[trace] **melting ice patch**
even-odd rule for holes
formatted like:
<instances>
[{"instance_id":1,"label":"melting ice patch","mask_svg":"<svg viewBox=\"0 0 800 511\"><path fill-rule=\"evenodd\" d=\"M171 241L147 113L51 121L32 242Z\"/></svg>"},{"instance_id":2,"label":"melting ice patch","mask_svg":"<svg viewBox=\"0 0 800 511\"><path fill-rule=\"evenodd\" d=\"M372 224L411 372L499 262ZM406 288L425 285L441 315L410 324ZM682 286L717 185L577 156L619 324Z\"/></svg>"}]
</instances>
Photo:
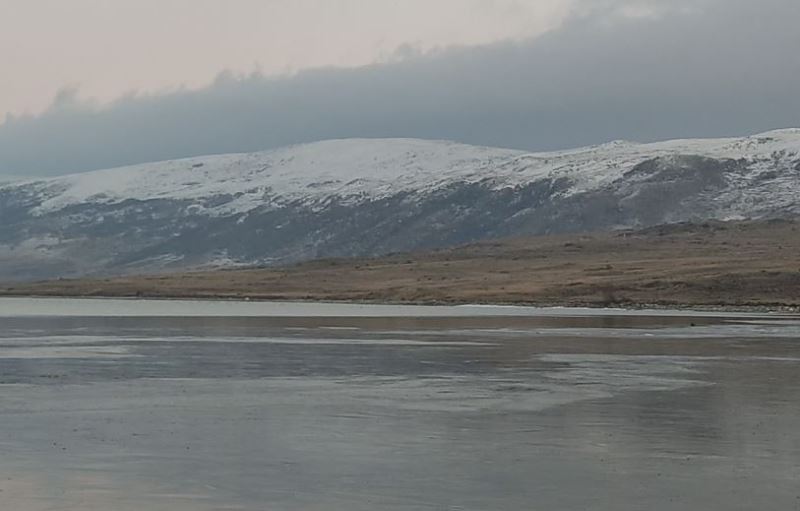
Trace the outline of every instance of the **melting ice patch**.
<instances>
[{"instance_id":1,"label":"melting ice patch","mask_svg":"<svg viewBox=\"0 0 800 511\"><path fill-rule=\"evenodd\" d=\"M73 346L55 345L53 346L7 347L0 347L0 359L27 359L31 360L38 359L87 359L104 358L117 359L138 356L130 353L128 348L124 346Z\"/></svg>"},{"instance_id":2,"label":"melting ice patch","mask_svg":"<svg viewBox=\"0 0 800 511\"><path fill-rule=\"evenodd\" d=\"M539 357L541 361L557 366L546 373L547 378L554 381L565 382L573 386L585 387L593 391L613 395L623 391L666 391L708 384L691 376L702 374L701 365L713 359L702 357L648 356L592 354L550 354Z\"/></svg>"},{"instance_id":3,"label":"melting ice patch","mask_svg":"<svg viewBox=\"0 0 800 511\"><path fill-rule=\"evenodd\" d=\"M345 396L348 400L372 407L431 412L492 413L538 411L579 401L609 398L624 392L639 391L668 391L709 384L692 376L702 374L701 365L709 360L696 357L615 356L565 354L537 357L549 368L512 371L503 376L459 375L443 375L419 378L350 378L323 385L312 385L319 393L335 392L338 400Z\"/></svg>"}]
</instances>

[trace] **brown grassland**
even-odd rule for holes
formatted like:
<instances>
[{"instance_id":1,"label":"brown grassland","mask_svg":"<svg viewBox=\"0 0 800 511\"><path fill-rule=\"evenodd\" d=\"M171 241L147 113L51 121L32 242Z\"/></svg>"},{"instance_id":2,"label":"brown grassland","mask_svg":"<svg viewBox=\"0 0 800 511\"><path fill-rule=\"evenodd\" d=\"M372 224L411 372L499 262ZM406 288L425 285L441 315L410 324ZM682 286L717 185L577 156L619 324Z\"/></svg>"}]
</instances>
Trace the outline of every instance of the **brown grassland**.
<instances>
[{"instance_id":1,"label":"brown grassland","mask_svg":"<svg viewBox=\"0 0 800 511\"><path fill-rule=\"evenodd\" d=\"M797 308L800 304L800 222L776 220L759 222L684 224L657 227L636 231L549 236L488 241L450 249L373 258L316 260L287 267L204 271L173 274L63 280L0 286L1 295L108 297L193 298L341 301L399 303L486 303L579 306L696 306Z\"/></svg>"}]
</instances>

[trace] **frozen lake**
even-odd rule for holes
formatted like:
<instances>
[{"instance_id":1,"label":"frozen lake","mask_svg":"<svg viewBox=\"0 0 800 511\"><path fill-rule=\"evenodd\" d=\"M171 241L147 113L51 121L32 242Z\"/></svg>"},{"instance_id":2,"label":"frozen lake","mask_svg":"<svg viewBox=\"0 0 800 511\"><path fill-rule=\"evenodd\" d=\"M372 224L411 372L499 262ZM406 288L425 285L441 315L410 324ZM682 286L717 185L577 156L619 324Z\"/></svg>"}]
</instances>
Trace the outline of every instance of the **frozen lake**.
<instances>
[{"instance_id":1,"label":"frozen lake","mask_svg":"<svg viewBox=\"0 0 800 511\"><path fill-rule=\"evenodd\" d=\"M0 299L0 503L16 511L265 511L457 510L462 511L682 510L800 510L800 317L773 315L603 311L503 307L417 307L104 300Z\"/></svg>"}]
</instances>

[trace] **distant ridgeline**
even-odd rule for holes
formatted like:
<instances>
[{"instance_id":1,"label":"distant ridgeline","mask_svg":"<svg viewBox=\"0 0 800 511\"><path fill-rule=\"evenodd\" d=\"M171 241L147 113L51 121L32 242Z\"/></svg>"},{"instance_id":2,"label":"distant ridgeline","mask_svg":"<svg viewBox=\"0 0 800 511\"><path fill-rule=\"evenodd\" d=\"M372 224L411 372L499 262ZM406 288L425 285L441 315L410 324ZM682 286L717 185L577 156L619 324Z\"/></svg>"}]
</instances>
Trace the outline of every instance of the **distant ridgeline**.
<instances>
[{"instance_id":1,"label":"distant ridgeline","mask_svg":"<svg viewBox=\"0 0 800 511\"><path fill-rule=\"evenodd\" d=\"M363 256L454 245L495 237L602 230L711 219L794 217L800 213L800 129L788 129L740 139L684 140L647 144L620 142L562 152L532 153L443 142L402 139L329 141L257 153L203 157L85 173L45 180L0 184L0 281L91 275L155 272L179 269L281 264L322 257Z\"/></svg>"}]
</instances>

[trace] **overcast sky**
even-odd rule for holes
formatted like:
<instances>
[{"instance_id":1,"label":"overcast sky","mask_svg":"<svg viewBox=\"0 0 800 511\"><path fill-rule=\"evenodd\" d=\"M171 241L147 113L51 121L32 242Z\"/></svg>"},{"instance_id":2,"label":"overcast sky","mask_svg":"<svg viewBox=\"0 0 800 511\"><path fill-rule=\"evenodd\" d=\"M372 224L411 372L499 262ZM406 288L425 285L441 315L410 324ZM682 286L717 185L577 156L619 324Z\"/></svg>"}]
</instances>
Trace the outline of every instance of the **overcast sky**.
<instances>
[{"instance_id":1,"label":"overcast sky","mask_svg":"<svg viewBox=\"0 0 800 511\"><path fill-rule=\"evenodd\" d=\"M800 29L800 1L791 0L72 0L0 0L0 111L9 113L0 126L0 173L21 176L51 175L175 157L258 149L329 138L398 136L445 139L534 150L569 147L623 138L642 141L675 137L737 135L800 124Z\"/></svg>"},{"instance_id":2,"label":"overcast sky","mask_svg":"<svg viewBox=\"0 0 800 511\"><path fill-rule=\"evenodd\" d=\"M80 86L82 95L108 101L127 91L156 91L183 86L196 87L206 85L223 69L248 72L258 70L273 76L311 67L364 65L389 57L401 46L411 44L423 50L457 44L479 44L512 37L529 37L557 26L573 8L571 0L68 0L0 0L0 55L4 78L0 95L0 113L39 112L47 106L58 91L66 86Z\"/></svg>"}]
</instances>

